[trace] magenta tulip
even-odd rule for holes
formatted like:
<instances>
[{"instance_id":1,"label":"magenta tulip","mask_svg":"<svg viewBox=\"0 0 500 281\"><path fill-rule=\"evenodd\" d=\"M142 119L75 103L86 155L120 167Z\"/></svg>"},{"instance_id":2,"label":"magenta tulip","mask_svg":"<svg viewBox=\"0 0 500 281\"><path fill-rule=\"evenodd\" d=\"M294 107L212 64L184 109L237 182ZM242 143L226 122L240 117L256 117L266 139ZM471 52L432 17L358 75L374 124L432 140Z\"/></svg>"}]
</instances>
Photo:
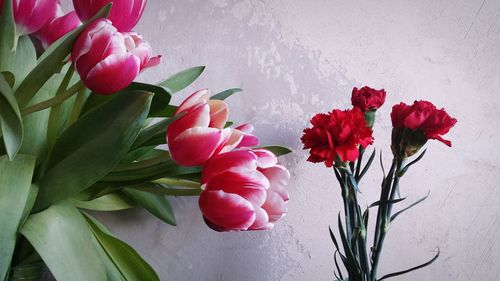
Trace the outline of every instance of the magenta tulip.
<instances>
[{"instance_id":1,"label":"magenta tulip","mask_svg":"<svg viewBox=\"0 0 500 281\"><path fill-rule=\"evenodd\" d=\"M34 33L41 29L44 25L55 17L58 7L58 0L13 0L13 13L16 26L16 33L19 35L24 35ZM0 12L2 12L3 6L3 0L0 0Z\"/></svg>"},{"instance_id":2,"label":"magenta tulip","mask_svg":"<svg viewBox=\"0 0 500 281\"><path fill-rule=\"evenodd\" d=\"M121 32L127 32L133 29L141 17L147 1L145 0L73 0L74 7L79 17L83 22L87 21L91 18L108 3L112 3L112 7L108 19L112 21L113 25Z\"/></svg>"},{"instance_id":3,"label":"magenta tulip","mask_svg":"<svg viewBox=\"0 0 500 281\"><path fill-rule=\"evenodd\" d=\"M209 90L201 90L194 93L185 100L178 108L174 115L183 115L169 125L167 131L167 142L171 158L180 165L187 166L199 166L206 162L209 158L223 150L231 136L231 130L224 127L228 117L228 111L227 104L219 100L209 100Z\"/></svg>"},{"instance_id":4,"label":"magenta tulip","mask_svg":"<svg viewBox=\"0 0 500 281\"><path fill-rule=\"evenodd\" d=\"M81 25L81 22L77 16L75 11L70 12L64 15L62 11L61 7L59 7L58 12L58 16L46 23L38 33L37 36L40 40L44 48L46 48L63 36L73 30L77 27Z\"/></svg>"},{"instance_id":5,"label":"magenta tulip","mask_svg":"<svg viewBox=\"0 0 500 281\"><path fill-rule=\"evenodd\" d=\"M128 86L142 70L159 64L161 58L159 56L151 57L152 52L151 47L148 42L144 41L141 36L136 33L121 33L106 19L99 19L88 26L80 35L73 46L72 55L72 60L79 75L86 87L99 94L106 95L118 92Z\"/></svg>"},{"instance_id":6,"label":"magenta tulip","mask_svg":"<svg viewBox=\"0 0 500 281\"><path fill-rule=\"evenodd\" d=\"M278 164L276 156L266 149L240 149L218 155L212 158L204 165L202 173L202 187L203 191L199 199L199 205L204 218L208 226L217 231L234 231L271 229L276 221L282 218L287 212L285 205L289 198L288 193L285 188L291 176L286 168Z\"/></svg>"}]
</instances>

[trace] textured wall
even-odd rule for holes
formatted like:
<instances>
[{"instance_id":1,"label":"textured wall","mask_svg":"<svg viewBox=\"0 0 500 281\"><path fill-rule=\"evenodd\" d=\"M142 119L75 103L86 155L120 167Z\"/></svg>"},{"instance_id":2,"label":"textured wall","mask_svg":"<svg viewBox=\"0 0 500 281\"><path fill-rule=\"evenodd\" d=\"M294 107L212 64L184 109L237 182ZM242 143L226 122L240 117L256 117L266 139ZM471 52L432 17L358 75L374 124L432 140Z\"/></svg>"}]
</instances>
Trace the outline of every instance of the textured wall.
<instances>
[{"instance_id":1,"label":"textured wall","mask_svg":"<svg viewBox=\"0 0 500 281\"><path fill-rule=\"evenodd\" d=\"M410 267L431 257L439 245L442 255L432 267L393 280L500 280L500 245L499 240L500 180L498 140L499 135L500 41L500 0L368 1L314 0L149 0L143 20L137 28L165 58L161 66L144 74L141 79L153 82L184 68L196 65L208 65L206 72L194 87L176 96L177 103L196 88L211 88L214 92L232 87L242 87L245 92L230 99L231 117L238 122L252 122L264 143L289 145L297 152L281 159L291 171L289 214L272 232L216 233L204 226L195 198L172 199L179 225L175 227L166 225L141 211L130 211L102 216L116 233L134 246L159 272L163 280L184 281L214 281L333 280L333 247L326 228L335 224L336 214L341 209L340 193L331 170L305 162L307 155L301 148L299 137L309 118L316 112L349 107L350 90L355 86L369 85L388 90L388 100L377 116L375 146L389 161L390 108L395 102L428 99L445 108L460 121L449 135L453 148L434 142L428 143L428 155L402 179L403 196L416 199L431 190L431 196L426 202L401 217L391 228L381 262L381 273ZM379 165L374 165L362 187L363 204L375 201L382 175Z\"/></svg>"}]
</instances>

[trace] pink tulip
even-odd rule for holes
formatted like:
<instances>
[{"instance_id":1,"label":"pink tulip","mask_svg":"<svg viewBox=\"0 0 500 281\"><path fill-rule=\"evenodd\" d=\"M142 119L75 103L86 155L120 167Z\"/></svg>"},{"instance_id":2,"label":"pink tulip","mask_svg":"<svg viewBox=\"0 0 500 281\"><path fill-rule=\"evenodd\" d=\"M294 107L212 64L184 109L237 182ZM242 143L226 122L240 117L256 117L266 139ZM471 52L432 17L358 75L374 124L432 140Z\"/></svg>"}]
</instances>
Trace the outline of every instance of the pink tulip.
<instances>
[{"instance_id":1,"label":"pink tulip","mask_svg":"<svg viewBox=\"0 0 500 281\"><path fill-rule=\"evenodd\" d=\"M60 6L59 6L58 10L57 17L51 20L43 26L37 35L41 42L44 48L46 48L63 36L73 30L77 27L81 25L81 22L77 16L75 11L70 12L64 15Z\"/></svg>"},{"instance_id":2,"label":"pink tulip","mask_svg":"<svg viewBox=\"0 0 500 281\"><path fill-rule=\"evenodd\" d=\"M276 221L282 218L287 212L285 205L289 198L288 193L285 188L291 176L286 168L278 164L276 156L266 149L240 149L218 155L212 158L204 165L202 173L202 187L203 191L199 199L199 205L204 218L208 226L217 231L231 231L271 229Z\"/></svg>"},{"instance_id":3,"label":"pink tulip","mask_svg":"<svg viewBox=\"0 0 500 281\"><path fill-rule=\"evenodd\" d=\"M49 21L55 18L58 7L58 0L13 0L13 13L16 26L16 31L18 35L24 35L33 33L39 30ZM2 12L3 6L3 0L0 0L0 12Z\"/></svg>"},{"instance_id":4,"label":"pink tulip","mask_svg":"<svg viewBox=\"0 0 500 281\"><path fill-rule=\"evenodd\" d=\"M79 75L86 87L99 94L106 95L118 92L128 86L143 69L159 64L161 56L151 57L152 52L149 43L143 40L141 36L136 33L124 33L118 32L108 19L99 19L88 26L80 35L73 46L72 55L72 60Z\"/></svg>"},{"instance_id":5,"label":"pink tulip","mask_svg":"<svg viewBox=\"0 0 500 281\"><path fill-rule=\"evenodd\" d=\"M194 93L185 100L178 108L174 115L184 114L168 126L167 133L167 142L171 158L180 165L187 166L199 166L206 162L208 159L222 150L228 141L231 135L231 129L224 129L228 116L228 111L227 104L219 100L209 100L209 90L201 90Z\"/></svg>"},{"instance_id":6,"label":"pink tulip","mask_svg":"<svg viewBox=\"0 0 500 281\"><path fill-rule=\"evenodd\" d=\"M133 29L141 17L147 1L145 0L73 0L74 7L80 19L84 22L89 20L107 4L111 2L113 4L108 18L120 32L127 32Z\"/></svg>"}]
</instances>

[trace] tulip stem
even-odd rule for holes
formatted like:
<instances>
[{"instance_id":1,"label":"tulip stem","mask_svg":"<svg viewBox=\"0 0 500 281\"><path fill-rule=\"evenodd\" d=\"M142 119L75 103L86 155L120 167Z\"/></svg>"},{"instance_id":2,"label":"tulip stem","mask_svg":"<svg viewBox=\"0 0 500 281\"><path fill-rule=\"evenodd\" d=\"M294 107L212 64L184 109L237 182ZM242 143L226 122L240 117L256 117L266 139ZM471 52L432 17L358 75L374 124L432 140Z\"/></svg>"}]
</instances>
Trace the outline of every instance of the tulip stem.
<instances>
[{"instance_id":1,"label":"tulip stem","mask_svg":"<svg viewBox=\"0 0 500 281\"><path fill-rule=\"evenodd\" d=\"M80 116L81 112L86 101L90 93L90 91L86 88L80 88L78 93L70 115L66 124L66 128L67 128L77 121Z\"/></svg>"},{"instance_id":2,"label":"tulip stem","mask_svg":"<svg viewBox=\"0 0 500 281\"><path fill-rule=\"evenodd\" d=\"M84 86L82 81L79 81L79 82L75 84L65 91L58 95L52 98L42 102L33 105L23 109L22 112L22 116L23 116L36 112L55 106L60 104L72 96L80 91Z\"/></svg>"},{"instance_id":3,"label":"tulip stem","mask_svg":"<svg viewBox=\"0 0 500 281\"><path fill-rule=\"evenodd\" d=\"M162 178L154 181L155 183L164 184L170 186L175 186L186 187L192 189L201 189L201 187L200 183L192 181L179 179L167 178Z\"/></svg>"}]
</instances>

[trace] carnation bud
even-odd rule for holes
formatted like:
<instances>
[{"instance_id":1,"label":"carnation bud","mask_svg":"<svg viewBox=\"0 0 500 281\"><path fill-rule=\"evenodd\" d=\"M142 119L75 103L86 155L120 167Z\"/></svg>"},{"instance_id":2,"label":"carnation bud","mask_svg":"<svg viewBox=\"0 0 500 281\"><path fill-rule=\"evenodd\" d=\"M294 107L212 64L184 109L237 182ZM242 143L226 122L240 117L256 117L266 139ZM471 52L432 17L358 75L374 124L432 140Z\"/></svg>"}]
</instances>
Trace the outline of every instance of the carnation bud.
<instances>
[{"instance_id":1,"label":"carnation bud","mask_svg":"<svg viewBox=\"0 0 500 281\"><path fill-rule=\"evenodd\" d=\"M400 159L405 159L412 156L418 152L426 143L427 139L425 135L422 131L418 130L414 131L410 129L406 128L393 128L392 133L392 141L391 148L394 156Z\"/></svg>"}]
</instances>

